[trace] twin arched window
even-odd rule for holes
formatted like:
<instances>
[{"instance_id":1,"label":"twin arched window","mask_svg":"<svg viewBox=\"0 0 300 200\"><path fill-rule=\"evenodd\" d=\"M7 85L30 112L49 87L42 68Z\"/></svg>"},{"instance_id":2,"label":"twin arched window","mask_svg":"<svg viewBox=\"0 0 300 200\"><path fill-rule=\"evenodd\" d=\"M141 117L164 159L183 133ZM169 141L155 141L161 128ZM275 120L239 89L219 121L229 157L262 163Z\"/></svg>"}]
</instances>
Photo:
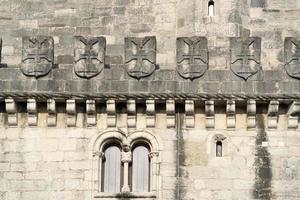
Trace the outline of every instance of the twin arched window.
<instances>
[{"instance_id":1,"label":"twin arched window","mask_svg":"<svg viewBox=\"0 0 300 200\"><path fill-rule=\"evenodd\" d=\"M150 166L151 160L149 155L150 153L150 146L144 142L135 144L131 149L126 146L122 146L117 143L108 143L103 149L103 156L99 163L100 167L101 181L101 192L109 193L130 192L138 192L136 193L150 192Z\"/></svg>"}]
</instances>

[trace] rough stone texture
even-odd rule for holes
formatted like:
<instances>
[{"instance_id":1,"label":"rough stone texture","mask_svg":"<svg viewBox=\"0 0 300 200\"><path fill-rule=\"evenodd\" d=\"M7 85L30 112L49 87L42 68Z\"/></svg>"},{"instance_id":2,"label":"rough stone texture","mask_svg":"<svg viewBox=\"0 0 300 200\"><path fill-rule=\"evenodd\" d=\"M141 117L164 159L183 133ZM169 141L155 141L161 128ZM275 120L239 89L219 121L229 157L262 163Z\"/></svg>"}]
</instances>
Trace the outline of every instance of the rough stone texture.
<instances>
[{"instance_id":1,"label":"rough stone texture","mask_svg":"<svg viewBox=\"0 0 300 200\"><path fill-rule=\"evenodd\" d=\"M288 0L215 0L215 16L208 17L207 0L23 0L0 0L0 20L2 44L0 75L0 199L9 200L55 199L74 200L95 200L93 176L96 172L92 166L93 152L90 147L94 138L105 131L117 128L126 132L137 130L150 131L157 138L162 148L159 152L159 165L156 198L152 197L148 199L172 200L228 200L255 199L300 200L300 182L300 139L298 127L288 128L290 118L298 120L299 109L289 113L291 103L300 99L300 89L299 80L288 76L284 69L286 62L284 47L285 38L299 38L300 30L300 2ZM189 80L182 77L176 71L176 38L195 36L207 38L208 53L208 70L200 78ZM53 37L54 49L54 68L45 76L36 78L25 76L20 69L22 61L22 38L40 35ZM156 36L156 70L149 76L138 80L129 76L125 68L125 37L144 38L148 36ZM82 79L74 73L74 64L75 36L92 37L106 37L106 50L105 61L102 72L89 79ZM262 70L245 81L230 71L230 37L244 38L249 36L261 38L261 62ZM268 105L270 100L279 101L277 128L268 129ZM37 99L37 127L28 127L28 114L26 103L28 99ZM136 116L130 112L131 117L136 117L136 128L128 128L126 104L127 99L136 100ZM229 115L235 116L236 128L227 128L226 100L234 100L236 104L236 112ZM147 116L145 100L155 100L155 127L147 128ZM247 102L250 98L256 100L256 113L252 116L256 121L257 127L248 129ZM96 124L92 126L87 124L86 100L95 100L95 112ZM72 116L75 121L74 127L67 127L67 119L70 112L66 110L66 100L75 100ZM221 135L224 140L223 157L215 157L215 137ZM16 110L6 109L5 100L11 98L16 99ZM205 100L214 101L214 113L205 113ZM46 101L53 98L56 103L56 110L48 113ZM185 114L185 101L194 101L195 108ZM125 193L116 197L97 198L106 200L119 199L130 199ZM188 128L186 114L195 119L194 128ZM50 114L57 118L55 126L47 127ZM112 111L106 107L107 99L117 103ZM8 122L8 118L11 114L18 123L14 128ZM172 109L167 108L166 100L170 100L176 106ZM107 123L115 119L114 126L109 128ZM214 127L207 128L207 121L213 122ZM138 196L137 200L146 198Z\"/></svg>"}]
</instances>

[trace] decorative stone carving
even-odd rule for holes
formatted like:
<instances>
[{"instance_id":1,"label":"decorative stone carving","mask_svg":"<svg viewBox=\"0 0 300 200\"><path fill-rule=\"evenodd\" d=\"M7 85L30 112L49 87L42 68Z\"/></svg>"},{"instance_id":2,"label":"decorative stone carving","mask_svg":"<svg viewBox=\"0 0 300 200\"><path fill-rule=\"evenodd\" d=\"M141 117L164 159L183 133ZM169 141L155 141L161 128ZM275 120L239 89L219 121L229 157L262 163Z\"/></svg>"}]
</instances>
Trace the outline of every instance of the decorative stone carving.
<instances>
[{"instance_id":1,"label":"decorative stone carving","mask_svg":"<svg viewBox=\"0 0 300 200\"><path fill-rule=\"evenodd\" d=\"M186 100L185 103L185 116L186 128L194 128L195 124L195 110L194 101L192 100Z\"/></svg>"},{"instance_id":2,"label":"decorative stone carving","mask_svg":"<svg viewBox=\"0 0 300 200\"><path fill-rule=\"evenodd\" d=\"M206 128L211 129L213 129L215 126L215 120L214 105L214 101L212 100L208 100L210 101L205 101L205 105L206 119Z\"/></svg>"},{"instance_id":3,"label":"decorative stone carving","mask_svg":"<svg viewBox=\"0 0 300 200\"><path fill-rule=\"evenodd\" d=\"M88 126L92 126L96 125L97 121L96 112L96 104L95 100L87 100L86 102L86 106L87 120L87 124Z\"/></svg>"},{"instance_id":4,"label":"decorative stone carving","mask_svg":"<svg viewBox=\"0 0 300 200\"><path fill-rule=\"evenodd\" d=\"M298 124L300 111L300 101L293 101L288 110L288 114L287 112L288 118L288 128L292 129L296 129L298 128Z\"/></svg>"},{"instance_id":5,"label":"decorative stone carving","mask_svg":"<svg viewBox=\"0 0 300 200\"><path fill-rule=\"evenodd\" d=\"M136 101L134 100L128 100L127 103L127 122L128 128L132 128L136 127Z\"/></svg>"},{"instance_id":6,"label":"decorative stone carving","mask_svg":"<svg viewBox=\"0 0 300 200\"><path fill-rule=\"evenodd\" d=\"M103 70L105 62L105 61L106 39L103 37L99 37L85 38L81 36L76 36L75 39L75 49L74 53L75 61L74 70L76 74L80 77L85 78L89 78L93 77L97 75Z\"/></svg>"},{"instance_id":7,"label":"decorative stone carving","mask_svg":"<svg viewBox=\"0 0 300 200\"><path fill-rule=\"evenodd\" d=\"M109 100L105 103L107 103L107 126L110 127L115 127L116 125L116 105L115 100Z\"/></svg>"},{"instance_id":8,"label":"decorative stone carving","mask_svg":"<svg viewBox=\"0 0 300 200\"><path fill-rule=\"evenodd\" d=\"M37 124L37 109L36 100L34 99L29 99L27 100L27 104L28 120L28 125L31 126L36 126Z\"/></svg>"},{"instance_id":9,"label":"decorative stone carving","mask_svg":"<svg viewBox=\"0 0 300 200\"><path fill-rule=\"evenodd\" d=\"M248 100L247 103L247 128L255 128L256 126L256 101L254 100Z\"/></svg>"},{"instance_id":10,"label":"decorative stone carving","mask_svg":"<svg viewBox=\"0 0 300 200\"><path fill-rule=\"evenodd\" d=\"M39 77L48 74L53 67L54 61L54 42L52 37L44 36L39 36L35 37L23 37L22 58L22 63L21 70L26 76L30 76Z\"/></svg>"},{"instance_id":11,"label":"decorative stone carving","mask_svg":"<svg viewBox=\"0 0 300 200\"><path fill-rule=\"evenodd\" d=\"M170 128L174 128L175 126L175 100L167 100L166 102L166 106L167 122L167 127Z\"/></svg>"},{"instance_id":12,"label":"decorative stone carving","mask_svg":"<svg viewBox=\"0 0 300 200\"><path fill-rule=\"evenodd\" d=\"M230 42L231 62L231 69L233 73L237 76L242 78L245 80L259 72L261 69L261 39L257 37L249 37L247 38L230 38Z\"/></svg>"},{"instance_id":13,"label":"decorative stone carving","mask_svg":"<svg viewBox=\"0 0 300 200\"><path fill-rule=\"evenodd\" d=\"M284 47L285 65L285 69L288 75L294 78L300 79L300 40L296 39L298 38L289 37L287 38L285 38Z\"/></svg>"},{"instance_id":14,"label":"decorative stone carving","mask_svg":"<svg viewBox=\"0 0 300 200\"><path fill-rule=\"evenodd\" d=\"M14 99L5 99L6 112L8 113L8 126L16 126L18 125L17 114L17 108L16 103Z\"/></svg>"},{"instance_id":15,"label":"decorative stone carving","mask_svg":"<svg viewBox=\"0 0 300 200\"><path fill-rule=\"evenodd\" d=\"M279 107L279 101L274 101L274 100L270 102L268 108L268 127L271 128L277 128L278 115Z\"/></svg>"},{"instance_id":16,"label":"decorative stone carving","mask_svg":"<svg viewBox=\"0 0 300 200\"><path fill-rule=\"evenodd\" d=\"M183 37L181 38L177 38L177 70L180 75L184 78L189 79L194 79L200 77L205 73L208 68L208 56L207 39L204 37Z\"/></svg>"},{"instance_id":17,"label":"decorative stone carving","mask_svg":"<svg viewBox=\"0 0 300 200\"><path fill-rule=\"evenodd\" d=\"M227 103L226 107L227 117L227 128L235 128L236 124L236 118L235 116L236 112L236 108L235 101L233 100L228 100Z\"/></svg>"},{"instance_id":18,"label":"decorative stone carving","mask_svg":"<svg viewBox=\"0 0 300 200\"><path fill-rule=\"evenodd\" d=\"M148 128L155 127L155 100L146 100L146 115L147 113L146 121L146 125Z\"/></svg>"},{"instance_id":19,"label":"decorative stone carving","mask_svg":"<svg viewBox=\"0 0 300 200\"><path fill-rule=\"evenodd\" d=\"M131 76L136 78L139 79L143 77L149 76L155 71L156 67L156 38L154 37L135 38L129 37L130 38L125 38L125 62L127 70L127 73Z\"/></svg>"},{"instance_id":20,"label":"decorative stone carving","mask_svg":"<svg viewBox=\"0 0 300 200\"><path fill-rule=\"evenodd\" d=\"M47 102L48 119L48 126L56 126L56 103L54 99L48 99Z\"/></svg>"},{"instance_id":21,"label":"decorative stone carving","mask_svg":"<svg viewBox=\"0 0 300 200\"><path fill-rule=\"evenodd\" d=\"M75 127L76 125L76 103L74 99L70 99L66 101L66 105L67 119L67 126L71 127Z\"/></svg>"}]
</instances>

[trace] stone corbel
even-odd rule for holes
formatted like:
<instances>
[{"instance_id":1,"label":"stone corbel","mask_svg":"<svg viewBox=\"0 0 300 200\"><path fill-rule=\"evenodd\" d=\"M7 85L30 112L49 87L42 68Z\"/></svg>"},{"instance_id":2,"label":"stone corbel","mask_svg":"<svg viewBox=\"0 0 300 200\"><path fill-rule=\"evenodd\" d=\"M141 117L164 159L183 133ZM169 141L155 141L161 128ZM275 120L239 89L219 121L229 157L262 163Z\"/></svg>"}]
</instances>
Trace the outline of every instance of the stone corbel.
<instances>
[{"instance_id":1,"label":"stone corbel","mask_svg":"<svg viewBox=\"0 0 300 200\"><path fill-rule=\"evenodd\" d=\"M128 100L127 103L127 113L128 115L127 120L127 124L128 128L135 128L136 126L136 101L134 100Z\"/></svg>"},{"instance_id":2,"label":"stone corbel","mask_svg":"<svg viewBox=\"0 0 300 200\"><path fill-rule=\"evenodd\" d=\"M56 126L56 103L54 99L48 99L47 102L48 119L48 126Z\"/></svg>"},{"instance_id":3,"label":"stone corbel","mask_svg":"<svg viewBox=\"0 0 300 200\"><path fill-rule=\"evenodd\" d=\"M195 110L194 101L192 100L186 100L185 103L185 116L186 128L194 128L195 124Z\"/></svg>"},{"instance_id":4,"label":"stone corbel","mask_svg":"<svg viewBox=\"0 0 300 200\"><path fill-rule=\"evenodd\" d=\"M297 129L298 127L298 120L300 112L300 101L293 101L289 108L287 115L288 115L288 128L291 129Z\"/></svg>"},{"instance_id":5,"label":"stone corbel","mask_svg":"<svg viewBox=\"0 0 300 200\"><path fill-rule=\"evenodd\" d=\"M27 100L27 104L28 120L28 125L31 126L36 126L37 124L37 104L35 99L29 99Z\"/></svg>"},{"instance_id":6,"label":"stone corbel","mask_svg":"<svg viewBox=\"0 0 300 200\"><path fill-rule=\"evenodd\" d=\"M234 100L228 100L227 103L226 107L227 119L227 128L235 128L236 126L236 105Z\"/></svg>"},{"instance_id":7,"label":"stone corbel","mask_svg":"<svg viewBox=\"0 0 300 200\"><path fill-rule=\"evenodd\" d=\"M268 128L277 128L278 118L279 105L279 101L272 100L274 101L270 101L268 108Z\"/></svg>"},{"instance_id":8,"label":"stone corbel","mask_svg":"<svg viewBox=\"0 0 300 200\"><path fill-rule=\"evenodd\" d=\"M116 105L115 100L107 100L106 104L107 108L107 127L115 127L116 125Z\"/></svg>"},{"instance_id":9,"label":"stone corbel","mask_svg":"<svg viewBox=\"0 0 300 200\"><path fill-rule=\"evenodd\" d=\"M17 108L16 103L14 99L5 99L6 112L8 113L8 126L16 126L18 125L17 114Z\"/></svg>"},{"instance_id":10,"label":"stone corbel","mask_svg":"<svg viewBox=\"0 0 300 200\"><path fill-rule=\"evenodd\" d=\"M87 126L95 126L97 121L96 110L96 104L95 100L88 100L86 101L86 105L87 121Z\"/></svg>"},{"instance_id":11,"label":"stone corbel","mask_svg":"<svg viewBox=\"0 0 300 200\"><path fill-rule=\"evenodd\" d=\"M247 103L247 128L255 128L256 126L256 101L254 100L248 100Z\"/></svg>"},{"instance_id":12,"label":"stone corbel","mask_svg":"<svg viewBox=\"0 0 300 200\"><path fill-rule=\"evenodd\" d=\"M67 119L67 126L71 127L75 127L76 125L76 103L74 99L70 99L66 101L66 105Z\"/></svg>"},{"instance_id":13,"label":"stone corbel","mask_svg":"<svg viewBox=\"0 0 300 200\"><path fill-rule=\"evenodd\" d=\"M151 128L155 127L155 100L146 100L146 113L147 115L146 120L146 124L147 128Z\"/></svg>"},{"instance_id":14,"label":"stone corbel","mask_svg":"<svg viewBox=\"0 0 300 200\"><path fill-rule=\"evenodd\" d=\"M175 100L167 100L166 103L166 107L167 123L167 128L174 128L175 126Z\"/></svg>"},{"instance_id":15,"label":"stone corbel","mask_svg":"<svg viewBox=\"0 0 300 200\"><path fill-rule=\"evenodd\" d=\"M213 129L215 126L215 120L214 105L214 101L212 100L208 100L210 101L205 101L205 105L206 119L206 128L211 129Z\"/></svg>"}]
</instances>

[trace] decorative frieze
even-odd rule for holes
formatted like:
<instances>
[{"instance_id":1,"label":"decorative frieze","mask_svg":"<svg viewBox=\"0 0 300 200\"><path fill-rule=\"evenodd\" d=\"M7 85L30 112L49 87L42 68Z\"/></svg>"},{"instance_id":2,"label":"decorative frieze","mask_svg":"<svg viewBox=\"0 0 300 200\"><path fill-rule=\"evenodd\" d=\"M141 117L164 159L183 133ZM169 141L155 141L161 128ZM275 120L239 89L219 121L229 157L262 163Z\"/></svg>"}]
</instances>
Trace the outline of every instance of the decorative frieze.
<instances>
[{"instance_id":1,"label":"decorative frieze","mask_svg":"<svg viewBox=\"0 0 300 200\"><path fill-rule=\"evenodd\" d=\"M38 77L43 76L49 73L53 67L54 61L54 42L52 37L44 36L38 36L36 37L23 37L22 57L22 61L21 70L26 76L31 76Z\"/></svg>"},{"instance_id":2,"label":"decorative frieze","mask_svg":"<svg viewBox=\"0 0 300 200\"><path fill-rule=\"evenodd\" d=\"M300 67L299 69L300 63L300 39L299 39L292 37L287 37L289 38L285 38L284 47L285 66L285 69L288 75L294 78L300 79Z\"/></svg>"},{"instance_id":3,"label":"decorative frieze","mask_svg":"<svg viewBox=\"0 0 300 200\"><path fill-rule=\"evenodd\" d=\"M226 108L227 120L227 128L235 128L236 126L236 105L234 100L228 100L226 104Z\"/></svg>"},{"instance_id":4,"label":"decorative frieze","mask_svg":"<svg viewBox=\"0 0 300 200\"><path fill-rule=\"evenodd\" d=\"M28 125L31 126L36 126L37 124L38 117L37 116L37 104L35 99L29 99L27 100L27 104L28 120Z\"/></svg>"},{"instance_id":5,"label":"decorative frieze","mask_svg":"<svg viewBox=\"0 0 300 200\"><path fill-rule=\"evenodd\" d=\"M195 108L194 101L192 100L185 100L185 120L186 128L194 128L195 124Z\"/></svg>"},{"instance_id":6,"label":"decorative frieze","mask_svg":"<svg viewBox=\"0 0 300 200\"><path fill-rule=\"evenodd\" d=\"M147 128L151 128L155 127L155 100L146 100L146 124Z\"/></svg>"},{"instance_id":7,"label":"decorative frieze","mask_svg":"<svg viewBox=\"0 0 300 200\"><path fill-rule=\"evenodd\" d=\"M107 112L107 127L115 127L116 125L116 104L115 100L107 100L106 104L107 110L106 108Z\"/></svg>"},{"instance_id":8,"label":"decorative frieze","mask_svg":"<svg viewBox=\"0 0 300 200\"><path fill-rule=\"evenodd\" d=\"M166 107L167 123L167 127L170 128L174 128L175 126L175 100L167 100L166 103Z\"/></svg>"},{"instance_id":9,"label":"decorative frieze","mask_svg":"<svg viewBox=\"0 0 300 200\"><path fill-rule=\"evenodd\" d=\"M231 69L234 74L239 77L245 80L246 80L257 73L262 69L261 64L261 39L257 37L252 37L244 38L240 37L242 38L230 38L230 47L231 65Z\"/></svg>"},{"instance_id":10,"label":"decorative frieze","mask_svg":"<svg viewBox=\"0 0 300 200\"><path fill-rule=\"evenodd\" d=\"M180 75L184 78L189 79L194 79L200 77L205 73L208 68L208 54L207 39L204 37L180 37L182 38L177 38L177 70Z\"/></svg>"},{"instance_id":11,"label":"decorative frieze","mask_svg":"<svg viewBox=\"0 0 300 200\"><path fill-rule=\"evenodd\" d=\"M273 129L277 128L278 120L279 103L279 101L273 100L274 101L270 101L268 108L268 128L275 128Z\"/></svg>"},{"instance_id":12,"label":"decorative frieze","mask_svg":"<svg viewBox=\"0 0 300 200\"><path fill-rule=\"evenodd\" d=\"M16 126L18 125L17 112L17 108L16 103L14 99L5 99L5 101L6 111L8 115L8 122L7 120L8 126Z\"/></svg>"},{"instance_id":13,"label":"decorative frieze","mask_svg":"<svg viewBox=\"0 0 300 200\"><path fill-rule=\"evenodd\" d=\"M93 77L97 75L103 70L105 62L105 58L106 40L104 37L93 37L87 38L80 36L76 36L75 39L75 49L74 54L75 60L74 70L76 74L80 77L85 78L89 78Z\"/></svg>"},{"instance_id":14,"label":"decorative frieze","mask_svg":"<svg viewBox=\"0 0 300 200\"><path fill-rule=\"evenodd\" d=\"M48 99L47 102L48 119L47 124L48 122L48 126L56 126L57 119L56 114L56 103L54 99Z\"/></svg>"},{"instance_id":15,"label":"decorative frieze","mask_svg":"<svg viewBox=\"0 0 300 200\"><path fill-rule=\"evenodd\" d=\"M211 129L213 129L215 126L215 118L214 105L214 101L212 100L208 100L210 101L205 101L205 105L206 121L206 128Z\"/></svg>"},{"instance_id":16,"label":"decorative frieze","mask_svg":"<svg viewBox=\"0 0 300 200\"><path fill-rule=\"evenodd\" d=\"M96 104L95 100L88 100L86 101L86 105L87 121L87 125L90 126L95 126L97 122L96 109Z\"/></svg>"},{"instance_id":17,"label":"decorative frieze","mask_svg":"<svg viewBox=\"0 0 300 200\"><path fill-rule=\"evenodd\" d=\"M248 100L247 103L247 128L255 128L256 126L256 101L254 100Z\"/></svg>"},{"instance_id":18,"label":"decorative frieze","mask_svg":"<svg viewBox=\"0 0 300 200\"><path fill-rule=\"evenodd\" d=\"M127 103L127 124L128 128L135 128L136 126L136 101L134 100L128 100Z\"/></svg>"},{"instance_id":19,"label":"decorative frieze","mask_svg":"<svg viewBox=\"0 0 300 200\"><path fill-rule=\"evenodd\" d=\"M128 74L133 77L138 79L151 75L156 69L156 38L154 37L147 37L141 38L127 37L129 38L125 38L125 63L127 71Z\"/></svg>"},{"instance_id":20,"label":"decorative frieze","mask_svg":"<svg viewBox=\"0 0 300 200\"><path fill-rule=\"evenodd\" d=\"M75 127L76 125L76 103L74 99L70 99L66 101L66 105L67 119L67 126L71 127Z\"/></svg>"},{"instance_id":21,"label":"decorative frieze","mask_svg":"<svg viewBox=\"0 0 300 200\"><path fill-rule=\"evenodd\" d=\"M298 127L299 118L300 110L300 101L293 101L289 108L287 113L288 117L288 128L293 129L297 129Z\"/></svg>"}]
</instances>

